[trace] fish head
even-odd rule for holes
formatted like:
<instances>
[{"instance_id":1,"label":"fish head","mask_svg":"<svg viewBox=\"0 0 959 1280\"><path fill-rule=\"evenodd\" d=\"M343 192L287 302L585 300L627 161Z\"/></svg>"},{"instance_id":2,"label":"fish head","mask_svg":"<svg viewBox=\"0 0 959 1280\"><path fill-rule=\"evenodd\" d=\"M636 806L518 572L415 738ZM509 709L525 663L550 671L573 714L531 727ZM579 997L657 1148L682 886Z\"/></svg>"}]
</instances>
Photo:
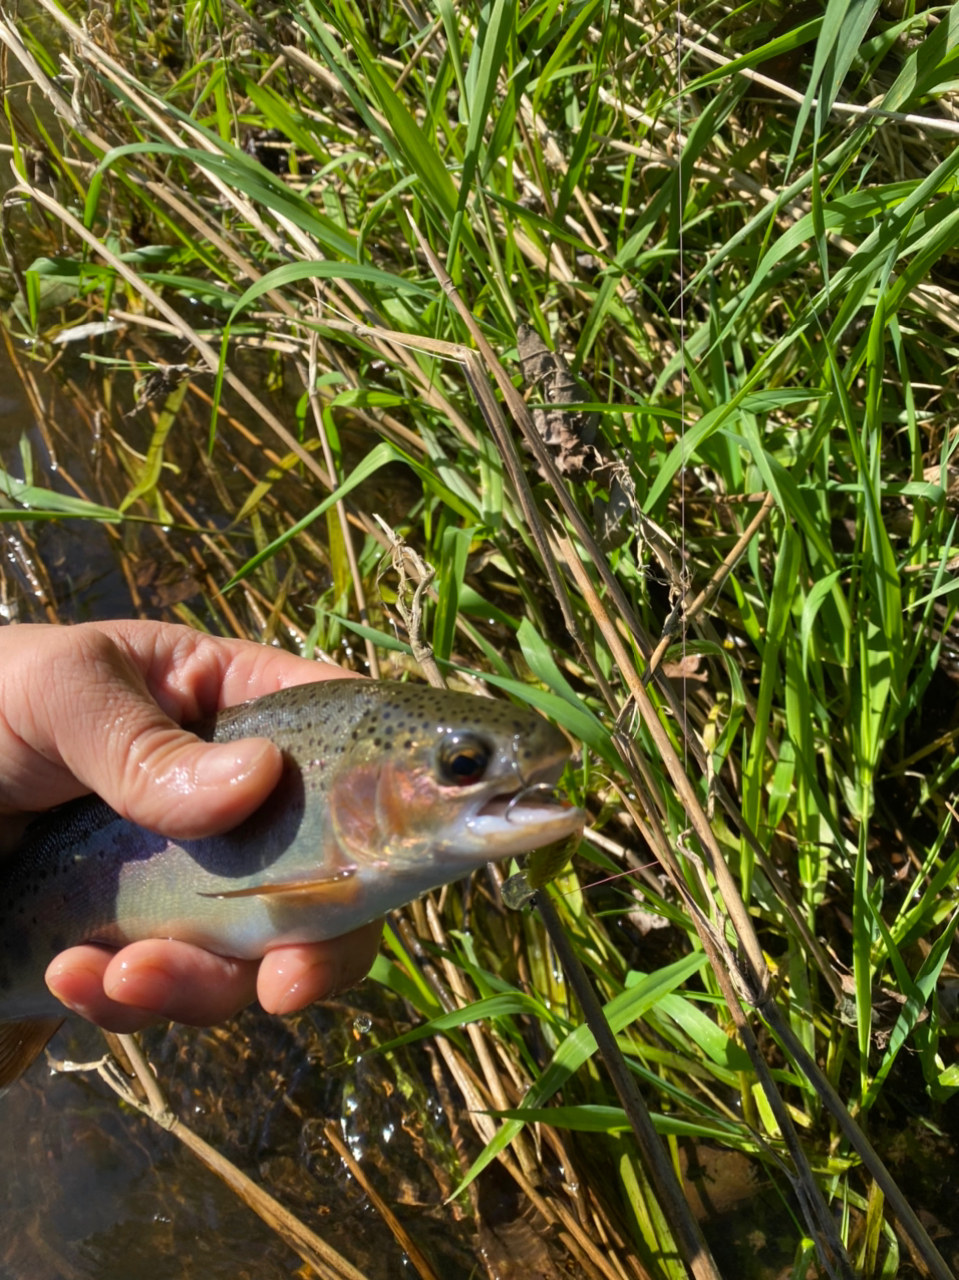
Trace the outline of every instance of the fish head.
<instances>
[{"instance_id":1,"label":"fish head","mask_svg":"<svg viewBox=\"0 0 959 1280\"><path fill-rule=\"evenodd\" d=\"M371 858L393 868L427 858L462 859L464 871L483 862L530 851L580 832L586 815L552 793L572 749L562 733L537 714L508 703L417 686L395 685L387 697L370 707L356 723L329 790L331 829L341 849L368 863Z\"/></svg>"}]
</instances>

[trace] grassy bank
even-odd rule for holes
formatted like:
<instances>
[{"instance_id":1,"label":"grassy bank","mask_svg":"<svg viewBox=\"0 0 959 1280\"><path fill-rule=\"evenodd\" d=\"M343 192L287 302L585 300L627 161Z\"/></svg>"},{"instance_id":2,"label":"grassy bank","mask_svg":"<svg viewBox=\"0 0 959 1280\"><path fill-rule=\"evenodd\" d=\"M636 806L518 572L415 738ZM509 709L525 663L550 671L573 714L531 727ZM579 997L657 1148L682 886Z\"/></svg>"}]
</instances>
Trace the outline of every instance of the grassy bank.
<instances>
[{"instance_id":1,"label":"grassy bank","mask_svg":"<svg viewBox=\"0 0 959 1280\"><path fill-rule=\"evenodd\" d=\"M85 412L98 456L72 486L34 478L29 446L9 466L1 515L21 541L64 515L106 524L136 608L394 675L416 671L424 647L448 680L511 695L548 713L584 747L564 783L594 818L582 850L549 890L673 1165L694 1183L708 1152L734 1153L783 1206L780 1237L754 1249L769 1274L948 1275L959 1249L955 1218L920 1178L923 1163L952 1152L956 1028L950 981L958 855L952 829L956 759L954 591L956 344L959 10L866 4L618 9L608 4L369 5L119 7L68 16L47 1L1 26L15 185L3 204L7 341L22 374L56 360L65 394L86 366ZM553 1261L593 1277L713 1275L636 1141L538 915L505 909L492 879L461 902L408 913L434 953L425 972L397 933L374 974L437 1025L455 1120L472 1131L455 1156L469 1211L482 1218L476 1180L497 1159L528 1202Z\"/></svg>"}]
</instances>

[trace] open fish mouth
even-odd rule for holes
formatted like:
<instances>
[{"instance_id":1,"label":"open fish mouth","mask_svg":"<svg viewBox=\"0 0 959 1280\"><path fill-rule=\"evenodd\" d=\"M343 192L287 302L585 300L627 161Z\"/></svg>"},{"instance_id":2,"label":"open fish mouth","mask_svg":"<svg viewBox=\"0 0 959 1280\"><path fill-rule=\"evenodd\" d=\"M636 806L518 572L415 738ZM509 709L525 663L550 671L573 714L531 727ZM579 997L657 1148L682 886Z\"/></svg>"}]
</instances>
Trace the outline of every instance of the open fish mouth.
<instances>
[{"instance_id":1,"label":"open fish mouth","mask_svg":"<svg viewBox=\"0 0 959 1280\"><path fill-rule=\"evenodd\" d=\"M496 796L481 807L475 816L479 818L487 817L521 825L550 819L559 813L568 811L573 808L569 801L556 793L554 784L547 782L530 783L514 792Z\"/></svg>"},{"instance_id":2,"label":"open fish mouth","mask_svg":"<svg viewBox=\"0 0 959 1280\"><path fill-rule=\"evenodd\" d=\"M555 792L557 769L539 772L539 779L524 783L517 778L518 785L511 790L501 792L481 803L465 822L472 836L502 847L504 853L528 851L540 844L548 844L581 830L586 821L586 813Z\"/></svg>"}]
</instances>

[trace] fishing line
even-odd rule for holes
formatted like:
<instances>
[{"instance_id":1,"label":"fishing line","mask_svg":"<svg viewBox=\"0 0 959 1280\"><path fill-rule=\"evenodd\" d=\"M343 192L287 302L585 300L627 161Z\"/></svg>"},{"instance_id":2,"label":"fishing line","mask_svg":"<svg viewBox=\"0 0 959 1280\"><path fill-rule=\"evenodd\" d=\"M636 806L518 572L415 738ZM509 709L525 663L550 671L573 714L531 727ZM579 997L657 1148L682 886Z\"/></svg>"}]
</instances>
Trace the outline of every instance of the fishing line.
<instances>
[{"instance_id":1,"label":"fishing line","mask_svg":"<svg viewBox=\"0 0 959 1280\"><path fill-rule=\"evenodd\" d=\"M624 878L636 878L638 884L640 884L638 873L643 870L658 869L660 865L656 860L648 863L619 872L599 880L585 883L571 890L558 894L559 897L565 897L587 892L592 889L604 886Z\"/></svg>"}]
</instances>

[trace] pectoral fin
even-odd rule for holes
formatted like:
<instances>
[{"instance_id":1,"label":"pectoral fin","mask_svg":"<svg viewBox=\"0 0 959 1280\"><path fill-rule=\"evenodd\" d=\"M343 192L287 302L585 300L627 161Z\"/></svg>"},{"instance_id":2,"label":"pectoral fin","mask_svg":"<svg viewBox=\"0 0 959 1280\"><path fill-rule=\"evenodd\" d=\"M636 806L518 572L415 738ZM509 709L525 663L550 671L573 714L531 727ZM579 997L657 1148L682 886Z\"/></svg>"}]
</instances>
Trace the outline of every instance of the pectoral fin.
<instances>
[{"instance_id":1,"label":"pectoral fin","mask_svg":"<svg viewBox=\"0 0 959 1280\"><path fill-rule=\"evenodd\" d=\"M200 896L225 900L252 897L263 898L275 903L287 902L291 905L322 904L347 904L354 899L359 888L359 882L354 882L356 867L347 867L329 875L297 880L290 880L280 883L267 883L249 886L239 889L200 894Z\"/></svg>"},{"instance_id":2,"label":"pectoral fin","mask_svg":"<svg viewBox=\"0 0 959 1280\"><path fill-rule=\"evenodd\" d=\"M13 1084L38 1056L63 1022L61 1017L0 1023L0 1092Z\"/></svg>"}]
</instances>

